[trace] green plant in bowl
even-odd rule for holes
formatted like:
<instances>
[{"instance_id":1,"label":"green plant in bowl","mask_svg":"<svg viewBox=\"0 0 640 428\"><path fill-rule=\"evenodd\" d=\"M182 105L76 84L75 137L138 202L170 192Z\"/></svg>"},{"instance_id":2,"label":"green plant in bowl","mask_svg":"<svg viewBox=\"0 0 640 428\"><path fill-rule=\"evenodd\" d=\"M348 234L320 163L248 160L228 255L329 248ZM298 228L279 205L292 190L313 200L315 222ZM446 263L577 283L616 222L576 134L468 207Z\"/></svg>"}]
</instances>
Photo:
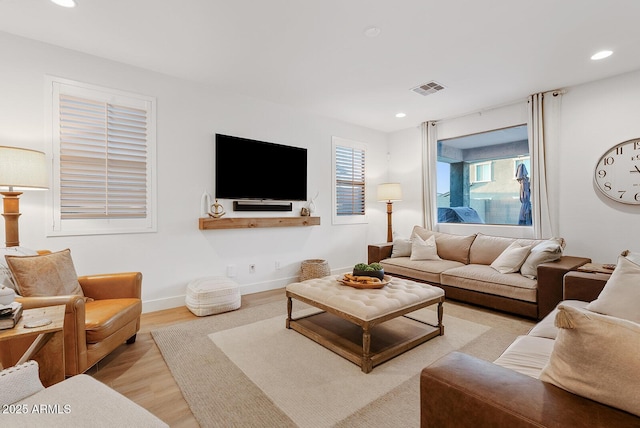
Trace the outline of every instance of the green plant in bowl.
<instances>
[{"instance_id":1,"label":"green plant in bowl","mask_svg":"<svg viewBox=\"0 0 640 428\"><path fill-rule=\"evenodd\" d=\"M354 266L353 271L353 276L367 276L379 278L381 281L384 280L384 270L380 264L378 263L367 264L363 263L359 263Z\"/></svg>"}]
</instances>

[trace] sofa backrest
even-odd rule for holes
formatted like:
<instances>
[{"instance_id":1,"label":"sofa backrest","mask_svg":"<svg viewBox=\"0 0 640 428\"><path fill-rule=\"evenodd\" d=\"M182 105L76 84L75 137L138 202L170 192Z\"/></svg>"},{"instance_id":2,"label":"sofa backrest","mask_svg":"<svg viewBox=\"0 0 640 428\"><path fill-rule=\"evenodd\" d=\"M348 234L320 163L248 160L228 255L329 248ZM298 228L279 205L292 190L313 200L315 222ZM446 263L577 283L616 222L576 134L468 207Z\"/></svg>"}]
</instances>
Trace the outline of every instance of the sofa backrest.
<instances>
[{"instance_id":1,"label":"sofa backrest","mask_svg":"<svg viewBox=\"0 0 640 428\"><path fill-rule=\"evenodd\" d=\"M490 265L509 245L516 241L523 245L530 245L534 246L545 240L514 238L495 236L478 233L470 248L469 257L469 263L474 264Z\"/></svg>"},{"instance_id":2,"label":"sofa backrest","mask_svg":"<svg viewBox=\"0 0 640 428\"><path fill-rule=\"evenodd\" d=\"M432 231L420 226L414 226L412 233L412 236L417 235L425 240L435 235L436 244L438 256L447 260L457 261L466 264L470 263L469 252L476 235L456 235Z\"/></svg>"}]
</instances>

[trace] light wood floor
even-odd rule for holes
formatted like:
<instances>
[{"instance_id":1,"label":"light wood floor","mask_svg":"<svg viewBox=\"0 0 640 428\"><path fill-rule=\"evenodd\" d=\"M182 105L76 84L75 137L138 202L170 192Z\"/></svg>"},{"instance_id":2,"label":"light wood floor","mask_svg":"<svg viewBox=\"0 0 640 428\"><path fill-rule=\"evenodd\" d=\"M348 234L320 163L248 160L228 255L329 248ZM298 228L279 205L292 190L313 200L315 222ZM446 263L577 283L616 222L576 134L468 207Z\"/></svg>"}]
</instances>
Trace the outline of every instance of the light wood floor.
<instances>
[{"instance_id":1,"label":"light wood floor","mask_svg":"<svg viewBox=\"0 0 640 428\"><path fill-rule=\"evenodd\" d=\"M86 373L111 387L154 414L172 427L195 427L199 426L182 395L150 333L154 329L168 325L198 319L185 307L143 314L141 320L141 327L135 343L131 345L122 345ZM285 302L284 289L281 289L243 296L240 310L275 301Z\"/></svg>"}]
</instances>

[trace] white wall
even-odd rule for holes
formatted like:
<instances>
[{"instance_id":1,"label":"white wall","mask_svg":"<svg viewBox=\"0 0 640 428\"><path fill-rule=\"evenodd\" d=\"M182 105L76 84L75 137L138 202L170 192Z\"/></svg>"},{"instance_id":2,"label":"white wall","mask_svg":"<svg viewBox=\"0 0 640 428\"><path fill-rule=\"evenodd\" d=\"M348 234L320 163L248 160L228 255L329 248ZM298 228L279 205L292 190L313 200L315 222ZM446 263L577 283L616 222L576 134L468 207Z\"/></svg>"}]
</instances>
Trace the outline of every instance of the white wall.
<instances>
[{"instance_id":1,"label":"white wall","mask_svg":"<svg viewBox=\"0 0 640 428\"><path fill-rule=\"evenodd\" d=\"M640 251L640 229L637 225L640 213L640 206L619 204L600 195L593 185L593 173L596 162L607 149L626 140L640 137L640 72L634 72L617 77L568 88L561 103L559 142L557 147L549 147L547 165L551 169L549 176L555 178L549 184L552 194L558 195L559 234L567 240L566 254L589 257L600 263L614 263L621 250ZM414 224L422 224L421 193L421 174L416 168L416 160L420 153L420 129L412 128L389 135L390 179L402 182L405 200L394 205L394 223L399 234L408 236ZM450 138L526 122L526 99L515 104L441 122L438 126L438 139ZM527 228L477 225L452 225L439 229L451 233L488 233L506 236L528 236Z\"/></svg>"},{"instance_id":2,"label":"white wall","mask_svg":"<svg viewBox=\"0 0 640 428\"><path fill-rule=\"evenodd\" d=\"M212 275L226 275L226 266L235 265L237 272L236 281L241 284L243 293L282 287L298 275L300 261L311 258L325 258L334 271L351 268L354 264L366 260L366 243L385 240L384 205L375 201L375 185L385 178L387 135L334 120L306 114L293 108L268 103L87 55L0 33L0 54L3 59L0 69L0 144L46 150L44 107L45 103L44 83L46 74L157 97L158 233L45 238L45 192L25 192L21 198L20 244L29 248L58 250L70 247L78 274L129 271L141 271L143 275L143 299L145 312L184 304L185 285L192 279ZM217 132L308 148L309 159L308 191L310 198L319 190L316 215L321 216L321 226L302 228L274 228L201 231L197 229L202 190L213 191L213 170L214 136ZM368 192L370 220L381 227L370 228L367 224L331 226L331 139L334 135L368 144L367 166L370 172ZM249 264L256 264L256 273L249 274ZM302 204L297 203L291 215L297 215ZM229 217L234 215L231 205L225 205ZM281 270L275 270L275 262L280 262Z\"/></svg>"}]
</instances>

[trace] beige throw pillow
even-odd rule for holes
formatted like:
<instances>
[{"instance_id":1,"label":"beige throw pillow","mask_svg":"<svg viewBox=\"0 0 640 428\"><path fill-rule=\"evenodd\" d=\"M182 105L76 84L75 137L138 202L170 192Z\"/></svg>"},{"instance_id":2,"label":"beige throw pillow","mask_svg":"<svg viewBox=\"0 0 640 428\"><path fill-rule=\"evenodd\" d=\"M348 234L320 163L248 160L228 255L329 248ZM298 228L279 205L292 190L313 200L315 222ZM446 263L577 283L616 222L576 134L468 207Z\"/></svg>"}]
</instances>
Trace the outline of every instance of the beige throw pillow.
<instances>
[{"instance_id":1,"label":"beige throw pillow","mask_svg":"<svg viewBox=\"0 0 640 428\"><path fill-rule=\"evenodd\" d=\"M70 249L44 255L30 256L5 256L8 265L15 280L20 295L26 297L72 295L84 295L79 283L76 271L70 253Z\"/></svg>"},{"instance_id":2,"label":"beige throw pillow","mask_svg":"<svg viewBox=\"0 0 640 428\"><path fill-rule=\"evenodd\" d=\"M502 252L494 261L490 266L501 273L513 273L518 272L529 254L531 249L531 245L522 245L518 242L514 242Z\"/></svg>"},{"instance_id":3,"label":"beige throw pillow","mask_svg":"<svg viewBox=\"0 0 640 428\"><path fill-rule=\"evenodd\" d=\"M563 256L563 246L564 240L561 238L552 238L536 245L532 248L530 253L520 269L521 274L526 277L532 279L537 279L537 268L540 264L557 260Z\"/></svg>"},{"instance_id":4,"label":"beige throw pillow","mask_svg":"<svg viewBox=\"0 0 640 428\"><path fill-rule=\"evenodd\" d=\"M640 265L633 262L626 257L619 255L616 267L604 287L598 298L587 305L587 309L599 313L633 321L640 324Z\"/></svg>"},{"instance_id":5,"label":"beige throw pillow","mask_svg":"<svg viewBox=\"0 0 640 428\"><path fill-rule=\"evenodd\" d=\"M393 244L391 258L398 257L408 257L411 255L412 243L411 239L405 238L396 238L393 240Z\"/></svg>"},{"instance_id":6,"label":"beige throw pillow","mask_svg":"<svg viewBox=\"0 0 640 428\"><path fill-rule=\"evenodd\" d=\"M414 235L412 239L412 244L410 260L414 261L417 260L441 260L437 252L436 240L434 235L430 236L428 239L424 240L418 235Z\"/></svg>"},{"instance_id":7,"label":"beige throw pillow","mask_svg":"<svg viewBox=\"0 0 640 428\"><path fill-rule=\"evenodd\" d=\"M570 392L631 413L640 416L640 355L640 324L617 318L591 312L587 310L559 304L556 319L556 325L559 329L549 361L540 375L540 380L551 383Z\"/></svg>"}]
</instances>

